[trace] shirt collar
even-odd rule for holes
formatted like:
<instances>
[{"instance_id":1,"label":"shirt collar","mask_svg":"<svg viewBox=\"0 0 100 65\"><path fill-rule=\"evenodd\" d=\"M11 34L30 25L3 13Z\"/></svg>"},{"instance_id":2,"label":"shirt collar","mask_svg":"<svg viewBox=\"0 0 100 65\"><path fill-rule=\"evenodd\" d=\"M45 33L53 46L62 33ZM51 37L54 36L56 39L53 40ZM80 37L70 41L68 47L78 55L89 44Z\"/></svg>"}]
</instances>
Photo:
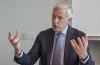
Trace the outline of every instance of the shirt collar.
<instances>
[{"instance_id":1,"label":"shirt collar","mask_svg":"<svg viewBox=\"0 0 100 65\"><path fill-rule=\"evenodd\" d=\"M68 29L68 25L62 30L64 31L61 31L61 33L63 33L64 35L68 35L66 34ZM57 32L56 33L55 31L55 35L58 33L60 32Z\"/></svg>"}]
</instances>

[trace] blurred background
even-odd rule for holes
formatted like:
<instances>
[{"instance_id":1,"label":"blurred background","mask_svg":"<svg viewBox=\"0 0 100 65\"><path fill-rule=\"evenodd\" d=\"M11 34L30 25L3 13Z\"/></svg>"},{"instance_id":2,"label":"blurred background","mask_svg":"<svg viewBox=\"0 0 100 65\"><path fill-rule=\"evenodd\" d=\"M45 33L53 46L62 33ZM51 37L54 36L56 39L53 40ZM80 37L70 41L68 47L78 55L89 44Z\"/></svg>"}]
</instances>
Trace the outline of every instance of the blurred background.
<instances>
[{"instance_id":1,"label":"blurred background","mask_svg":"<svg viewBox=\"0 0 100 65\"><path fill-rule=\"evenodd\" d=\"M79 20L78 16L79 17L84 15L78 15L77 17L76 13L78 14L84 14L82 13L77 13L79 10L79 12L81 11L81 5L82 6L84 8L80 2L79 0L71 1L73 0L0 0L0 65L2 64L3 65L19 65L13 61L14 54L14 50L13 48L8 40L8 32L12 32L14 36L17 29L18 31L19 29L21 36L21 45L24 52L27 53L30 49L34 43L34 41L39 32L46 29L51 27L52 23L51 25L52 20L51 22L52 13L52 9L56 3L57 4L58 2L62 2L67 3L73 6L74 8L75 13L74 16L77 19L74 19L70 25L79 29L81 28L76 26L77 21L80 21L79 24L81 21L82 19ZM100 32L98 35L92 34L94 35L89 35L89 43L91 51L91 56L92 54L93 59L96 63L96 65L100 65L100 55L99 57L100 51L99 52L100 46ZM80 30L85 31L86 31L87 34L86 27L85 30L83 29ZM78 7L78 11L77 8L77 6L79 6L81 4L80 8ZM97 1L95 0L95 1L100 3L100 1L99 0ZM38 61L37 63L34 65L38 65ZM86 3L84 2L83 2L83 5ZM79 4L79 5L77 5L76 7L76 4ZM84 24L82 27L84 28ZM87 27L90 25L86 25ZM86 1L88 0L83 0ZM89 0L88 3L90 2ZM99 23L98 21L97 24ZM96 5L95 3L94 5ZM81 2L82 4L82 1Z\"/></svg>"}]
</instances>

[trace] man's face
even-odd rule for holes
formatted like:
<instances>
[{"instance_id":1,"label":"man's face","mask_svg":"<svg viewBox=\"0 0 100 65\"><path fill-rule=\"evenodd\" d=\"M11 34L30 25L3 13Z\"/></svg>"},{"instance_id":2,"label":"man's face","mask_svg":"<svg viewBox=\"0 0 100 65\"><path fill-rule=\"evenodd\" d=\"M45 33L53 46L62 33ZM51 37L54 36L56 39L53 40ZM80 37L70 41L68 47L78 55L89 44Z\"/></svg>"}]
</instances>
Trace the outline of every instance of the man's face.
<instances>
[{"instance_id":1,"label":"man's face","mask_svg":"<svg viewBox=\"0 0 100 65\"><path fill-rule=\"evenodd\" d=\"M69 17L68 19L67 14L65 10L63 9L56 9L58 10L54 10L52 16L52 25L53 29L55 32L59 32L63 30L66 26L67 25L69 24Z\"/></svg>"}]
</instances>

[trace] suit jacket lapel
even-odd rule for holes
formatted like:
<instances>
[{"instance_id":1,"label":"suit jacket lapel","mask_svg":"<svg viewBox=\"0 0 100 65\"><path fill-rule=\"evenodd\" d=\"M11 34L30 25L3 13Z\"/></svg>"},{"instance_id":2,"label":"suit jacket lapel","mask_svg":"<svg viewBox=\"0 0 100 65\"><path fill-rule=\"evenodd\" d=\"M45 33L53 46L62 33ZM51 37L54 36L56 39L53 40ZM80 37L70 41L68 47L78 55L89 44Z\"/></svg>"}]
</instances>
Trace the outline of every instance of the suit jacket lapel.
<instances>
[{"instance_id":1,"label":"suit jacket lapel","mask_svg":"<svg viewBox=\"0 0 100 65\"><path fill-rule=\"evenodd\" d=\"M47 32L47 42L46 40L47 48L47 65L51 65L50 64L52 53L54 41L54 35L55 33L52 28L51 30ZM68 29L66 39L65 45L64 56L64 65L67 65L68 64L67 60L68 62L68 58L70 53L71 48L70 41L73 35L73 31L74 32L72 28L69 26L68 25Z\"/></svg>"},{"instance_id":2,"label":"suit jacket lapel","mask_svg":"<svg viewBox=\"0 0 100 65\"><path fill-rule=\"evenodd\" d=\"M64 65L68 65L68 61L67 63L70 53L71 49L70 41L73 35L73 31L74 32L72 28L69 26L68 29L66 37L65 47L64 54Z\"/></svg>"},{"instance_id":3,"label":"suit jacket lapel","mask_svg":"<svg viewBox=\"0 0 100 65\"><path fill-rule=\"evenodd\" d=\"M48 30L47 37L47 42L46 40L47 46L47 65L51 65L50 64L52 53L54 40L54 36L55 32L54 33L53 29L49 31Z\"/></svg>"}]
</instances>

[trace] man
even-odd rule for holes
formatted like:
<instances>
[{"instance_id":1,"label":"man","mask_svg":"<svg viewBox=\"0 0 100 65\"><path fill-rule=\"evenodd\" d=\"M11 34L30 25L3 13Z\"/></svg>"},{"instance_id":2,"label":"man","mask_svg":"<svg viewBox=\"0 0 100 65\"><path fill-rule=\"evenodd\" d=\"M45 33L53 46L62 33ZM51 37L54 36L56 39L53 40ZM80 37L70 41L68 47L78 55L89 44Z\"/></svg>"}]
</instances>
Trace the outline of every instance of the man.
<instances>
[{"instance_id":1,"label":"man","mask_svg":"<svg viewBox=\"0 0 100 65\"><path fill-rule=\"evenodd\" d=\"M33 65L40 57L39 65L95 65L95 64L92 60L90 53L89 54L88 41L87 36L82 32L76 29L69 26L69 24L72 19L72 10L70 6L61 4L57 4L53 9L52 18L52 28L42 31L39 33L34 43L34 44L29 52L26 55L22 50L20 44L20 36L19 31L16 31L16 35L14 38L10 32L9 31L9 35L8 38L15 50L15 55L14 59L18 64L25 65ZM60 45L57 49L56 51L57 44L56 43L60 43ZM58 40L57 41L58 37L60 41L58 42L57 42ZM62 35L62 36L60 35L61 33Z\"/></svg>"}]
</instances>

